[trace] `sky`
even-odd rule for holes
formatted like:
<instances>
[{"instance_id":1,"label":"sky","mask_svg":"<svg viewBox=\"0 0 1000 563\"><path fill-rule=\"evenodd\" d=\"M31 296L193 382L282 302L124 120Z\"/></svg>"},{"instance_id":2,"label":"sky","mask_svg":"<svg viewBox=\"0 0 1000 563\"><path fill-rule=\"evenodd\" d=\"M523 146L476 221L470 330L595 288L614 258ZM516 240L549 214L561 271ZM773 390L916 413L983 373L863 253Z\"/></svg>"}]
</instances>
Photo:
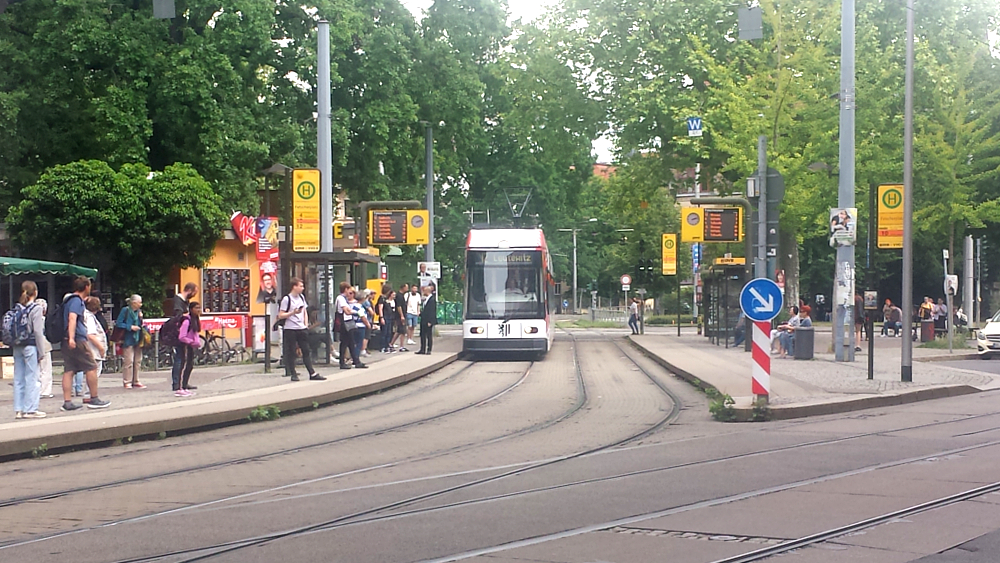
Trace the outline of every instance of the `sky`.
<instances>
[{"instance_id":1,"label":"sky","mask_svg":"<svg viewBox=\"0 0 1000 563\"><path fill-rule=\"evenodd\" d=\"M526 22L535 20L543 14L548 6L555 4L556 0L507 0L509 8L509 20L513 21L519 18ZM603 163L612 163L613 142L606 138L601 138L593 143L593 151L597 161ZM399 0L419 21L423 16L424 11L432 5L433 0Z\"/></svg>"}]
</instances>

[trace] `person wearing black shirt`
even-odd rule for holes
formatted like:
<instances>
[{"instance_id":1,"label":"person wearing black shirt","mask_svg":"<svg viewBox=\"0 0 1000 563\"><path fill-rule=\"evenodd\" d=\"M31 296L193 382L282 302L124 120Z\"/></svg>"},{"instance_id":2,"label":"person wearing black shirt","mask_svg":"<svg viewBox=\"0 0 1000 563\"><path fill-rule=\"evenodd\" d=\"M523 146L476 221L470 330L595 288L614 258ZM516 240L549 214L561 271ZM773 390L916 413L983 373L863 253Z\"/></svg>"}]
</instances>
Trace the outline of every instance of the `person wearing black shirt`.
<instances>
[{"instance_id":1,"label":"person wearing black shirt","mask_svg":"<svg viewBox=\"0 0 1000 563\"><path fill-rule=\"evenodd\" d=\"M430 282L424 288L424 292L427 297L423 305L420 315L420 332L421 346L417 354L430 355L433 347L433 333L436 322L436 298L435 293L436 287L434 283Z\"/></svg>"}]
</instances>

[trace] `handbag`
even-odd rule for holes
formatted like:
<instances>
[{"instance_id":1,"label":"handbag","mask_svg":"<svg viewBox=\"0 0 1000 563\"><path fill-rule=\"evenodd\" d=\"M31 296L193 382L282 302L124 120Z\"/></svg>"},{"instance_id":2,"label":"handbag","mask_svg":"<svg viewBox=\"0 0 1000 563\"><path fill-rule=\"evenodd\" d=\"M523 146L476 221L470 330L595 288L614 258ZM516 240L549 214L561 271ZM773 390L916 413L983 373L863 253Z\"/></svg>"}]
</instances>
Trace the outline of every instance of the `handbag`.
<instances>
[{"instance_id":1,"label":"handbag","mask_svg":"<svg viewBox=\"0 0 1000 563\"><path fill-rule=\"evenodd\" d=\"M357 322L353 319L344 319L343 324L344 328L349 332L353 331L357 329Z\"/></svg>"},{"instance_id":2,"label":"handbag","mask_svg":"<svg viewBox=\"0 0 1000 563\"><path fill-rule=\"evenodd\" d=\"M149 346L152 342L151 334L144 328L142 328L140 338L140 343L139 341L140 346L144 348Z\"/></svg>"},{"instance_id":3,"label":"handbag","mask_svg":"<svg viewBox=\"0 0 1000 563\"><path fill-rule=\"evenodd\" d=\"M121 343L124 341L126 333L124 329L116 326L113 330L111 336L111 341L117 343Z\"/></svg>"}]
</instances>

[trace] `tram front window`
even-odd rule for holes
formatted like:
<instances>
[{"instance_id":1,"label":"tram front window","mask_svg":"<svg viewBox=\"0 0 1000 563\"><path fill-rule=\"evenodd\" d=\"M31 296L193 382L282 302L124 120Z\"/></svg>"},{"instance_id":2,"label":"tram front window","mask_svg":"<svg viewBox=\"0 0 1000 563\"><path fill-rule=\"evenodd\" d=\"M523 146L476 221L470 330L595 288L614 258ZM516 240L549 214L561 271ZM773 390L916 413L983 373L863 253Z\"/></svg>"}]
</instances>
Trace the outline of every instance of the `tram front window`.
<instances>
[{"instance_id":1,"label":"tram front window","mask_svg":"<svg viewBox=\"0 0 1000 563\"><path fill-rule=\"evenodd\" d=\"M468 284L468 299L466 317L470 319L518 319L543 318L545 314L543 302L541 256L540 251L469 251L467 268Z\"/></svg>"}]
</instances>

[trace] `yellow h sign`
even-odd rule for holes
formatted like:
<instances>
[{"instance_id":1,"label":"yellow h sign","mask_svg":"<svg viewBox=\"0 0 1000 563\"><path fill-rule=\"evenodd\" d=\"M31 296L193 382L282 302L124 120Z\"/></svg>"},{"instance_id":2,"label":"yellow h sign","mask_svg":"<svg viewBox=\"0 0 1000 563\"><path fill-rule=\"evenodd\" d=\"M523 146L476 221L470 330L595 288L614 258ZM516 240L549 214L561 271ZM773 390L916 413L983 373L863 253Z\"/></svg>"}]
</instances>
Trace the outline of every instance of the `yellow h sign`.
<instances>
[{"instance_id":1,"label":"yellow h sign","mask_svg":"<svg viewBox=\"0 0 1000 563\"><path fill-rule=\"evenodd\" d=\"M316 169L296 169L293 173L292 223L293 229L293 252L318 252L320 248L320 208L320 171Z\"/></svg>"},{"instance_id":2,"label":"yellow h sign","mask_svg":"<svg viewBox=\"0 0 1000 563\"><path fill-rule=\"evenodd\" d=\"M677 234L669 233L671 234L662 234L661 251L662 249L662 275L669 276L677 275Z\"/></svg>"},{"instance_id":3,"label":"yellow h sign","mask_svg":"<svg viewBox=\"0 0 1000 563\"><path fill-rule=\"evenodd\" d=\"M877 248L903 248L903 192L904 186L900 184L883 184L878 187L878 209Z\"/></svg>"}]
</instances>

